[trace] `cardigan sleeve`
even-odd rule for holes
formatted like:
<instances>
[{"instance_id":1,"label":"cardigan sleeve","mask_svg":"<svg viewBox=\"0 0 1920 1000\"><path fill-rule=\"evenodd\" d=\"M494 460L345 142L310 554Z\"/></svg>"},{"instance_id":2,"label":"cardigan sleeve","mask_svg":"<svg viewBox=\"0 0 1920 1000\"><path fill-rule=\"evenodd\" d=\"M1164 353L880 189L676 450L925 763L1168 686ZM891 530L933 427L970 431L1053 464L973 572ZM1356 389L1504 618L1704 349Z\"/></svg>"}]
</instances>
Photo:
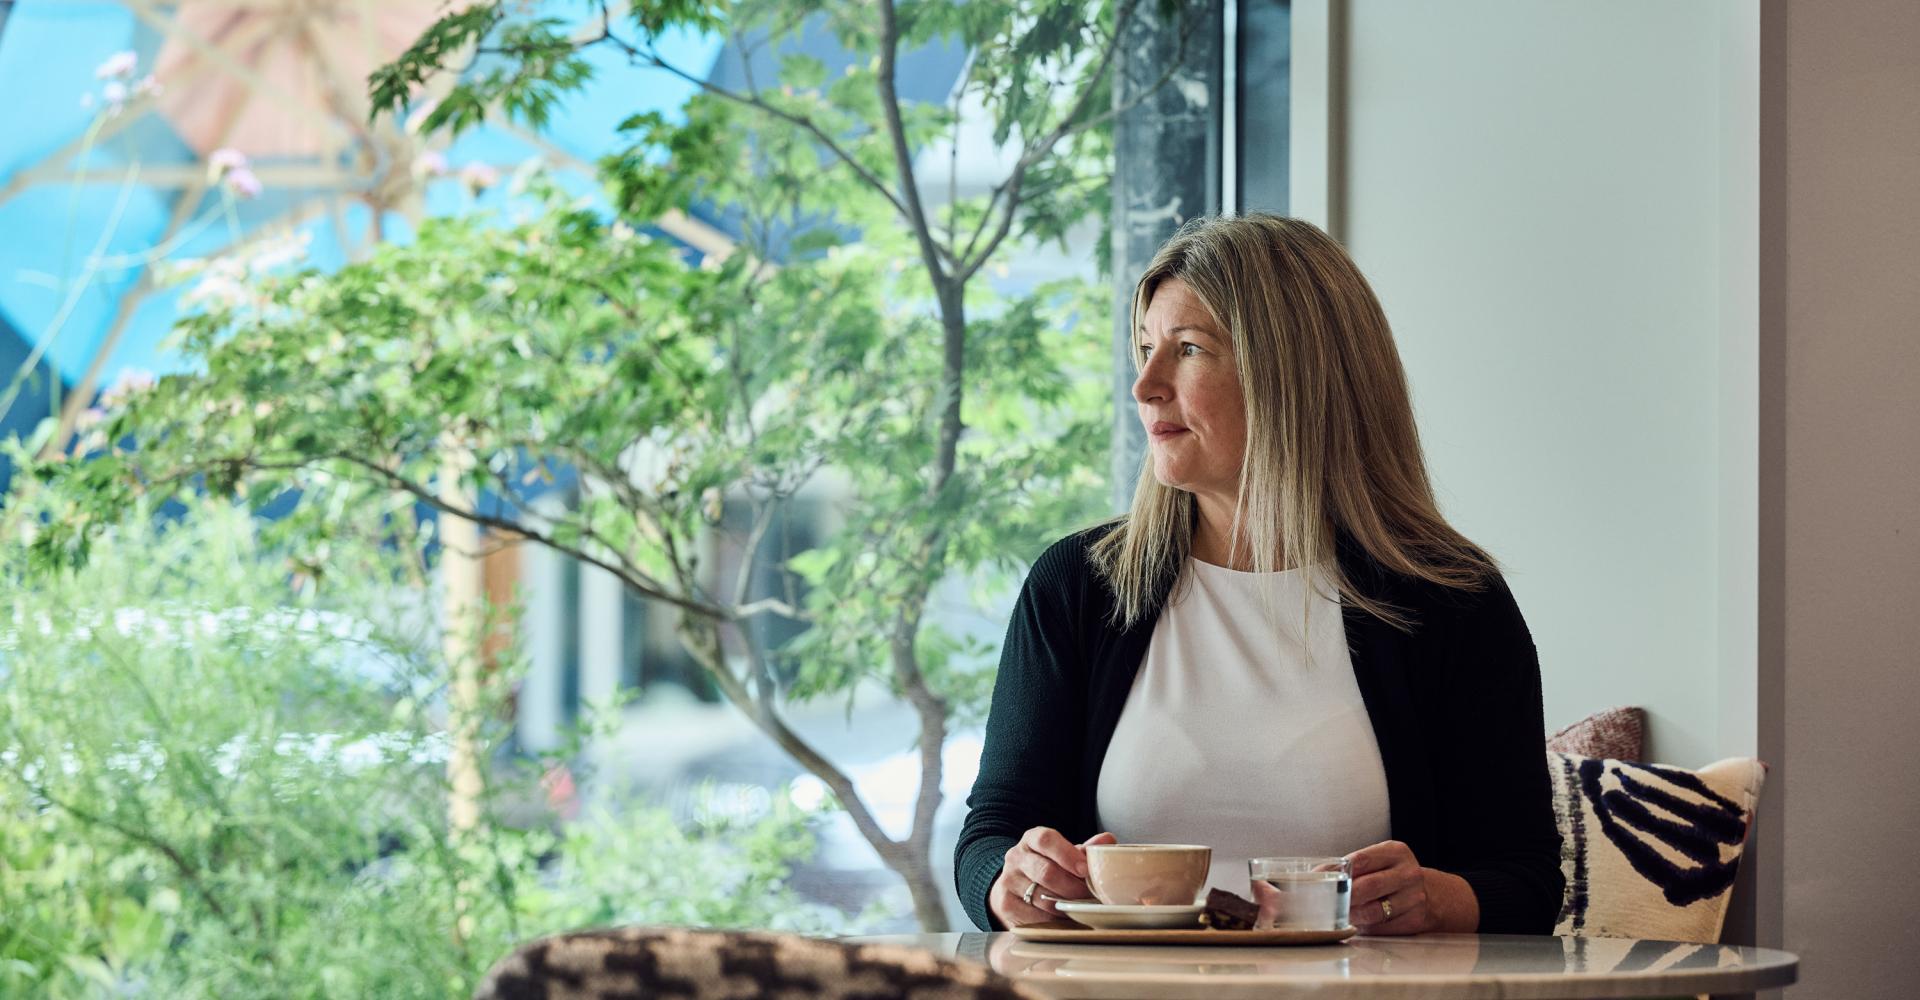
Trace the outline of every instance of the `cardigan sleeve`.
<instances>
[{"instance_id":1,"label":"cardigan sleeve","mask_svg":"<svg viewBox=\"0 0 1920 1000\"><path fill-rule=\"evenodd\" d=\"M1078 595L1090 570L1077 537L1054 544L1032 567L1012 612L987 719L979 772L968 800L969 810L956 844L955 878L958 897L974 923L982 929L996 929L988 907L988 893L1003 867L1004 855L1033 826L1065 827L1079 793L1080 754L1084 740L1085 654L1078 646Z\"/></svg>"},{"instance_id":2,"label":"cardigan sleeve","mask_svg":"<svg viewBox=\"0 0 1920 1000\"><path fill-rule=\"evenodd\" d=\"M1434 772L1446 822L1439 834L1446 856L1434 866L1457 874L1473 888L1480 908L1479 933L1550 934L1562 901L1561 842L1553 812L1545 751L1541 676L1534 642L1508 587L1497 578L1458 619L1456 657L1449 686L1452 697L1448 717L1466 734L1452 744L1456 755Z\"/></svg>"}]
</instances>

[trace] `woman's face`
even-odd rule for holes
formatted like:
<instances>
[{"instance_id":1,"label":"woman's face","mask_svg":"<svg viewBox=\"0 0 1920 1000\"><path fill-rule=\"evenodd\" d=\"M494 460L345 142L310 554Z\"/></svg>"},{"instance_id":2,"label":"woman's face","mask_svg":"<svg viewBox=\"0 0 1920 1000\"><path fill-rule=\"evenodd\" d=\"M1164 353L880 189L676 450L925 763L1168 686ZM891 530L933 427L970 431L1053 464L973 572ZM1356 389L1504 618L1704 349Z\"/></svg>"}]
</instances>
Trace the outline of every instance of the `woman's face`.
<instances>
[{"instance_id":1,"label":"woman's face","mask_svg":"<svg viewBox=\"0 0 1920 1000\"><path fill-rule=\"evenodd\" d=\"M1243 397L1230 338L1181 279L1166 279L1156 287L1135 340L1144 364L1133 388L1140 418L1148 434L1155 478L1164 485L1196 493L1231 499L1238 491L1246 433Z\"/></svg>"}]
</instances>

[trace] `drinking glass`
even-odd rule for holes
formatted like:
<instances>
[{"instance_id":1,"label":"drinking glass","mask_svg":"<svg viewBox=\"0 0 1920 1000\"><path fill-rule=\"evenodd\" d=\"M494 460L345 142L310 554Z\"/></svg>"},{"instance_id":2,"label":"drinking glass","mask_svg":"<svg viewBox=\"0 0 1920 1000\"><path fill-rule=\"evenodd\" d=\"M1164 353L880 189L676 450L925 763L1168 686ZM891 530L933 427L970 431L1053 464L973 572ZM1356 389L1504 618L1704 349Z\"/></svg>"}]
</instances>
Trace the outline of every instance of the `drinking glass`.
<instances>
[{"instance_id":1,"label":"drinking glass","mask_svg":"<svg viewBox=\"0 0 1920 1000\"><path fill-rule=\"evenodd\" d=\"M1260 912L1255 927L1265 929L1314 930L1338 930L1350 925L1351 863L1343 857L1258 857L1249 860L1251 887Z\"/></svg>"}]
</instances>

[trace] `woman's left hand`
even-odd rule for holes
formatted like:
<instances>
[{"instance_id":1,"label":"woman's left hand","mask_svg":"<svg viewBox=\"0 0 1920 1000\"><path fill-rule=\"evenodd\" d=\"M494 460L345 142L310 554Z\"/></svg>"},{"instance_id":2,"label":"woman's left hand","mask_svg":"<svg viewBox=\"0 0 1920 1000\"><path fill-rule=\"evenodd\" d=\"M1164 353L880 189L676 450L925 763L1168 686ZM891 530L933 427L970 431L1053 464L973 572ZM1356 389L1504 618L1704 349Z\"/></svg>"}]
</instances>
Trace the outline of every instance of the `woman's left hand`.
<instances>
[{"instance_id":1,"label":"woman's left hand","mask_svg":"<svg viewBox=\"0 0 1920 1000\"><path fill-rule=\"evenodd\" d=\"M1457 888L1465 888L1470 898L1471 891L1459 877L1421 867L1411 849L1404 842L1386 841L1348 854L1353 876L1350 899L1350 920L1362 933L1373 935L1412 935L1434 930L1451 930L1436 904L1436 897L1451 897Z\"/></svg>"}]
</instances>

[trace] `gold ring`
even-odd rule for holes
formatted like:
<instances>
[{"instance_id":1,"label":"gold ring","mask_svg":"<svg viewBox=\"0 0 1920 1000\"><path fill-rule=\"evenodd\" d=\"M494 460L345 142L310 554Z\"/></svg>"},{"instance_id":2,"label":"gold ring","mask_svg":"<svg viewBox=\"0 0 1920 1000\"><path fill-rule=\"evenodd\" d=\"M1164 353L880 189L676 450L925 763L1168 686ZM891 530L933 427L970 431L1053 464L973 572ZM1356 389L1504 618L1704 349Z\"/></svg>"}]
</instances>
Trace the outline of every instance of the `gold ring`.
<instances>
[{"instance_id":1,"label":"gold ring","mask_svg":"<svg viewBox=\"0 0 1920 1000\"><path fill-rule=\"evenodd\" d=\"M1392 917L1392 910L1391 901L1382 898L1381 903L1384 918L1390 920Z\"/></svg>"},{"instance_id":2,"label":"gold ring","mask_svg":"<svg viewBox=\"0 0 1920 1000\"><path fill-rule=\"evenodd\" d=\"M1031 882L1023 893L1021 897L1024 903L1030 906L1033 904L1033 895L1037 887L1037 882Z\"/></svg>"}]
</instances>

